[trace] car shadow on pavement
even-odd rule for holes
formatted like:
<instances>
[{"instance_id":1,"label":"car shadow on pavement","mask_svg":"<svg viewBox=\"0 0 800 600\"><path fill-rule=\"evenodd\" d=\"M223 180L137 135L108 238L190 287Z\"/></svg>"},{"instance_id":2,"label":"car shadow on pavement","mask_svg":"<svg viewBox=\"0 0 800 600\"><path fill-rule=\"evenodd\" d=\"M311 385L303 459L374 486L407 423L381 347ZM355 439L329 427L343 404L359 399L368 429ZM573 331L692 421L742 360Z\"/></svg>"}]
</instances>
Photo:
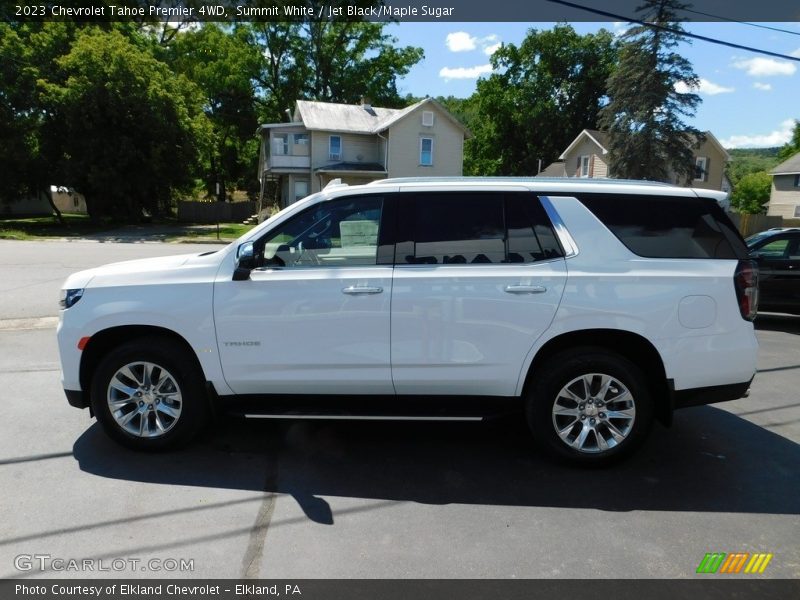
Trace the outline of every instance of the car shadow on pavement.
<instances>
[{"instance_id":1,"label":"car shadow on pavement","mask_svg":"<svg viewBox=\"0 0 800 600\"><path fill-rule=\"evenodd\" d=\"M755 330L783 332L800 335L800 316L777 314L769 314L759 313L754 321Z\"/></svg>"},{"instance_id":2,"label":"car shadow on pavement","mask_svg":"<svg viewBox=\"0 0 800 600\"><path fill-rule=\"evenodd\" d=\"M516 421L470 424L315 421L244 421L223 418L213 433L185 449L163 455L131 452L112 443L95 423L74 443L73 454L83 471L99 476L137 482L259 491L293 496L311 521L331 525L334 517L324 496L333 496L440 505L449 503L598 509L609 511L689 511L776 514L800 514L796 493L800 486L800 445L720 409L707 406L678 411L670 431L656 425L648 444L630 460L608 468L589 470L551 463L536 450L525 427Z\"/></svg>"}]
</instances>

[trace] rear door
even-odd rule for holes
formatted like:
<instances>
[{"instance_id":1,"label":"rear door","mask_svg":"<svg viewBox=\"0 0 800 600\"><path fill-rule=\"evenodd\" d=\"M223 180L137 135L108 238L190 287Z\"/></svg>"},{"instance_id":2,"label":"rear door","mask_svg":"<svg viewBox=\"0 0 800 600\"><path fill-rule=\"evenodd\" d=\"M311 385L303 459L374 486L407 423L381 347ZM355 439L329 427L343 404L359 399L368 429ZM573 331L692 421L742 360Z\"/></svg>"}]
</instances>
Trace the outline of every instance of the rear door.
<instances>
[{"instance_id":1,"label":"rear door","mask_svg":"<svg viewBox=\"0 0 800 600\"><path fill-rule=\"evenodd\" d=\"M398 223L391 314L391 355L393 383L398 394L514 395L525 357L537 338L550 326L561 298L567 275L564 255L538 197L528 192L487 191L406 193L397 203Z\"/></svg>"}]
</instances>

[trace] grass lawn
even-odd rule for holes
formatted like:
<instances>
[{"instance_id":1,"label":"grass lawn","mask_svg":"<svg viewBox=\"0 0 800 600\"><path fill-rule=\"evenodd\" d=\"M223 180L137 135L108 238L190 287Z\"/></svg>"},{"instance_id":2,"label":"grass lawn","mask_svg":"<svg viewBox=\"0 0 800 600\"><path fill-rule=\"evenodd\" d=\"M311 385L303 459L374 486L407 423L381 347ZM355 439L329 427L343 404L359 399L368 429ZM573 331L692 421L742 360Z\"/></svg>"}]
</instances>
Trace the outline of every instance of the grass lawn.
<instances>
[{"instance_id":1,"label":"grass lawn","mask_svg":"<svg viewBox=\"0 0 800 600\"><path fill-rule=\"evenodd\" d=\"M63 214L67 226L62 225L52 216L44 216L25 218L0 218L0 239L34 240L40 238L76 237L109 229L114 226L106 222L92 222L87 215L75 214Z\"/></svg>"},{"instance_id":2,"label":"grass lawn","mask_svg":"<svg viewBox=\"0 0 800 600\"><path fill-rule=\"evenodd\" d=\"M213 225L182 224L172 220L162 220L149 224L130 224L108 221L92 222L87 215L63 214L68 226L63 226L53 217L46 216L25 218L0 218L0 239L29 240L80 237L97 233L118 231L121 235L134 231L136 235L146 238L151 230L154 238L166 241L189 241L194 242L217 241L217 228ZM219 240L224 241L232 241L250 230L254 226L237 223L219 223Z\"/></svg>"},{"instance_id":3,"label":"grass lawn","mask_svg":"<svg viewBox=\"0 0 800 600\"><path fill-rule=\"evenodd\" d=\"M201 228L196 226L188 226L182 232L169 237L170 240L195 241L217 241L217 230L215 226L209 226L207 225ZM219 223L219 239L231 241L236 239L254 227L254 225L243 225L239 223Z\"/></svg>"}]
</instances>

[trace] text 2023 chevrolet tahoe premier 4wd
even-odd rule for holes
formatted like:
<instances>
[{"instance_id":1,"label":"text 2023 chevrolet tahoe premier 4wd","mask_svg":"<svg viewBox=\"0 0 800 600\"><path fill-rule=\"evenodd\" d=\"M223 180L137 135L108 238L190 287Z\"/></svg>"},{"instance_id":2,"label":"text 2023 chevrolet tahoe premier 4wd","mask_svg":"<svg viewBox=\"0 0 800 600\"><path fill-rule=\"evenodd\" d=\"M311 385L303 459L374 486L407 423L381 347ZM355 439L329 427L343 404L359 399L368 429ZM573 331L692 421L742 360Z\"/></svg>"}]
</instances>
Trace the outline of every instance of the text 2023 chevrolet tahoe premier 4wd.
<instances>
[{"instance_id":1,"label":"text 2023 chevrolet tahoe premier 4wd","mask_svg":"<svg viewBox=\"0 0 800 600\"><path fill-rule=\"evenodd\" d=\"M64 285L58 335L64 386L70 404L90 408L112 439L138 449L162 449L190 440L217 407L253 416L409 419L478 419L515 403L523 410L538 443L550 453L586 464L604 463L631 452L645 438L655 417L669 424L674 408L744 397L755 372L757 347L752 321L757 309L757 273L741 237L715 201L714 192L643 183L526 179L385 180L362 186L333 185L290 206L218 252L123 262L73 274Z\"/></svg>"}]
</instances>

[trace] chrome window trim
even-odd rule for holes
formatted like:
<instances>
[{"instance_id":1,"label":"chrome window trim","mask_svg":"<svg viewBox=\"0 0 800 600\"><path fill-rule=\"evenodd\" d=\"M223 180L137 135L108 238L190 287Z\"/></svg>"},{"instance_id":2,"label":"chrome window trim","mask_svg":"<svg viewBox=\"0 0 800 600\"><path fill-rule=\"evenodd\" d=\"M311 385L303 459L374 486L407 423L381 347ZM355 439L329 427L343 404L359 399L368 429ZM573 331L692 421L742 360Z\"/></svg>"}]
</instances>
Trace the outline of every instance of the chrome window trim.
<instances>
[{"instance_id":1,"label":"chrome window trim","mask_svg":"<svg viewBox=\"0 0 800 600\"><path fill-rule=\"evenodd\" d=\"M570 258L579 255L579 249L574 239L570 234L552 202L550 196L538 196L546 213L552 224L556 234L565 252L564 258Z\"/></svg>"}]
</instances>

